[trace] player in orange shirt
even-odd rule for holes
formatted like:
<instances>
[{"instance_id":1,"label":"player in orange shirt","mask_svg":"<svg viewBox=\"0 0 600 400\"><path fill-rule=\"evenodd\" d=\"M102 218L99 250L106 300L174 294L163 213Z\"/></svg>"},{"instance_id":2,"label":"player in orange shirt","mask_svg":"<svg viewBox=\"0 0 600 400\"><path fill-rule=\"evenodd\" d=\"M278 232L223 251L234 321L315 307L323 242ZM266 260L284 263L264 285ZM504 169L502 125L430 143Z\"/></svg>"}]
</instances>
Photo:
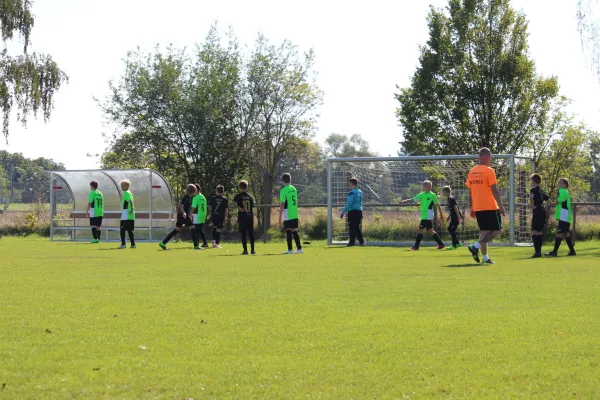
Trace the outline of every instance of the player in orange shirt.
<instances>
[{"instance_id":1,"label":"player in orange shirt","mask_svg":"<svg viewBox=\"0 0 600 400\"><path fill-rule=\"evenodd\" d=\"M501 234L502 228L501 215L504 216L505 212L498 187L495 171L489 167L492 157L491 151L487 148L482 148L479 152L479 165L471 169L465 185L469 188L471 208L471 217L476 218L480 229L480 234L478 242L468 247L475 261L480 262L479 253L480 249L483 256L483 263L488 264L495 264L488 256L488 243Z\"/></svg>"}]
</instances>

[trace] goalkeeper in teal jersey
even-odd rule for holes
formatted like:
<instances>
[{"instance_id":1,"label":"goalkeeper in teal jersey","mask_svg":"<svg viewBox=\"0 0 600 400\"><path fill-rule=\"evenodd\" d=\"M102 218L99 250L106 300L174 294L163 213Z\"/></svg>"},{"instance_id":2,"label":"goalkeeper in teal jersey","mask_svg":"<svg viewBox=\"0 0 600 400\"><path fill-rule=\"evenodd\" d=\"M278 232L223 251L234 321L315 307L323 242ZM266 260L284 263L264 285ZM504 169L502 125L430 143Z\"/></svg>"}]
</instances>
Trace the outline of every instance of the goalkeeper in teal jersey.
<instances>
[{"instance_id":1,"label":"goalkeeper in teal jersey","mask_svg":"<svg viewBox=\"0 0 600 400\"><path fill-rule=\"evenodd\" d=\"M432 181L426 180L423 184L423 191L413 198L402 201L402 203L418 202L420 205L421 219L415 244L410 250L415 251L419 250L425 231L432 236L438 245L437 249L440 250L445 248L444 244L439 236L433 228L433 222L435 215L434 205L438 213L438 218L443 222L443 214L436 194L432 192Z\"/></svg>"},{"instance_id":2,"label":"goalkeeper in teal jersey","mask_svg":"<svg viewBox=\"0 0 600 400\"><path fill-rule=\"evenodd\" d=\"M101 235L101 228L104 212L104 198L102 193L98 190L99 184L96 180L89 183L91 191L88 198L88 202L86 210L86 216L89 217L90 224L93 237L92 243L99 243Z\"/></svg>"},{"instance_id":3,"label":"goalkeeper in teal jersey","mask_svg":"<svg viewBox=\"0 0 600 400\"><path fill-rule=\"evenodd\" d=\"M558 226L555 241L555 245L553 251L544 255L551 257L556 257L563 238L570 249L568 256L575 256L576 254L570 233L570 227L572 220L572 211L570 194L568 190L569 184L568 180L562 177L558 182L558 191L555 212L555 217L558 222ZM551 208L551 203L546 206Z\"/></svg>"},{"instance_id":4,"label":"goalkeeper in teal jersey","mask_svg":"<svg viewBox=\"0 0 600 400\"><path fill-rule=\"evenodd\" d=\"M363 217L363 192L358 187L358 178L351 178L347 181L350 189L346 206L341 214L340 218L343 219L345 214L347 213L348 217L349 232L350 231L348 247L355 246L357 238L360 246L364 246L364 241L361 229L361 225Z\"/></svg>"}]
</instances>

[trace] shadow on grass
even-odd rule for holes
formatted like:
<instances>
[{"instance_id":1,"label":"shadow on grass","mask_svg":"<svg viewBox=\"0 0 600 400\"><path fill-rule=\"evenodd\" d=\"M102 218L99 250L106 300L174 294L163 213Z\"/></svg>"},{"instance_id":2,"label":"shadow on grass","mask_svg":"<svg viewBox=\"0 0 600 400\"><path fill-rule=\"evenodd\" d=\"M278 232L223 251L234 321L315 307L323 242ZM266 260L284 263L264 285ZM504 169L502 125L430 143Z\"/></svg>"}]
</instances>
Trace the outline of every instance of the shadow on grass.
<instances>
[{"instance_id":1,"label":"shadow on grass","mask_svg":"<svg viewBox=\"0 0 600 400\"><path fill-rule=\"evenodd\" d=\"M467 263L463 264L454 264L450 265L442 266L442 268L462 268L477 267L481 267L484 265L477 263Z\"/></svg>"}]
</instances>

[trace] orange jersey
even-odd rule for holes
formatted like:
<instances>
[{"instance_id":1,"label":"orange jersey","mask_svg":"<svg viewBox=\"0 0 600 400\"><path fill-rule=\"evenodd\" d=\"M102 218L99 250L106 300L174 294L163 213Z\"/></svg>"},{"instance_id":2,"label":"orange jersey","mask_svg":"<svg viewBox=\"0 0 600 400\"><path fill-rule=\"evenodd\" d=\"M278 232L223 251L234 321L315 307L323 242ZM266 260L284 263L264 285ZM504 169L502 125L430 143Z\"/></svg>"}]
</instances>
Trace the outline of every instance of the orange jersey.
<instances>
[{"instance_id":1,"label":"orange jersey","mask_svg":"<svg viewBox=\"0 0 600 400\"><path fill-rule=\"evenodd\" d=\"M495 172L492 168L484 165L478 165L470 170L466 182L466 186L470 189L472 201L472 210L476 212L479 211L492 211L500 209L492 193L491 186L498 183Z\"/></svg>"}]
</instances>

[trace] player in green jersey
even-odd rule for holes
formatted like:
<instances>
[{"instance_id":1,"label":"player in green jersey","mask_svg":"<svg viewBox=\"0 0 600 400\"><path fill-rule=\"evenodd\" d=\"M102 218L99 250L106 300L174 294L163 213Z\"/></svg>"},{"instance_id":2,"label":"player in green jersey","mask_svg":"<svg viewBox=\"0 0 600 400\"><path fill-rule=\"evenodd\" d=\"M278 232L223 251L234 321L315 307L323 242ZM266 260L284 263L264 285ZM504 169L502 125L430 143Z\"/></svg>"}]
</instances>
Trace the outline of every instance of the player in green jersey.
<instances>
[{"instance_id":1,"label":"player in green jersey","mask_svg":"<svg viewBox=\"0 0 600 400\"><path fill-rule=\"evenodd\" d=\"M88 198L88 202L86 210L86 215L89 219L93 237L92 243L99 243L100 241L102 220L104 213L104 198L102 193L98 190L99 184L96 180L89 183L91 191Z\"/></svg>"},{"instance_id":2,"label":"player in green jersey","mask_svg":"<svg viewBox=\"0 0 600 400\"><path fill-rule=\"evenodd\" d=\"M284 173L282 179L284 186L280 192L280 201L279 224L283 224L284 229L286 230L288 251L283 254L294 254L292 244L292 240L294 240L297 248L296 254L303 254L303 251L298 232L299 223L298 204L298 200L297 191L295 187L291 185L292 179L290 173Z\"/></svg>"},{"instance_id":3,"label":"player in green jersey","mask_svg":"<svg viewBox=\"0 0 600 400\"><path fill-rule=\"evenodd\" d=\"M415 244L410 250L415 251L419 250L420 244L423 238L425 231L432 236L438 245L437 249L440 250L445 248L444 244L439 236L433 228L433 221L435 216L434 205L438 212L438 216L441 225L443 222L443 214L436 194L432 192L432 181L426 180L423 184L423 191L413 198L402 201L401 203L414 203L418 202L420 205L421 219Z\"/></svg>"},{"instance_id":4,"label":"player in green jersey","mask_svg":"<svg viewBox=\"0 0 600 400\"><path fill-rule=\"evenodd\" d=\"M197 193L192 200L192 208L193 222L196 232L197 238L202 240L203 243L201 247L204 248L210 247L208 245L206 236L204 230L204 225L206 222L208 207L207 200L205 196L201 193L201 186L196 183ZM200 243L195 243L196 248Z\"/></svg>"},{"instance_id":5,"label":"player in green jersey","mask_svg":"<svg viewBox=\"0 0 600 400\"><path fill-rule=\"evenodd\" d=\"M130 190L130 181L124 180L119 183L122 191L121 208L120 231L121 244L118 249L126 249L126 243L125 234L127 231L130 241L130 248L136 248L135 240L134 236L135 214L134 197Z\"/></svg>"},{"instance_id":6,"label":"player in green jersey","mask_svg":"<svg viewBox=\"0 0 600 400\"><path fill-rule=\"evenodd\" d=\"M555 213L555 217L558 222L558 226L555 241L555 245L553 251L544 255L555 258L558 254L558 251L562 241L564 239L568 246L570 251L567 256L575 256L576 254L570 235L570 225L572 221L572 212L570 195L568 190L569 184L568 180L562 177L558 182L558 190ZM547 208L551 207L552 205L548 203Z\"/></svg>"}]
</instances>

